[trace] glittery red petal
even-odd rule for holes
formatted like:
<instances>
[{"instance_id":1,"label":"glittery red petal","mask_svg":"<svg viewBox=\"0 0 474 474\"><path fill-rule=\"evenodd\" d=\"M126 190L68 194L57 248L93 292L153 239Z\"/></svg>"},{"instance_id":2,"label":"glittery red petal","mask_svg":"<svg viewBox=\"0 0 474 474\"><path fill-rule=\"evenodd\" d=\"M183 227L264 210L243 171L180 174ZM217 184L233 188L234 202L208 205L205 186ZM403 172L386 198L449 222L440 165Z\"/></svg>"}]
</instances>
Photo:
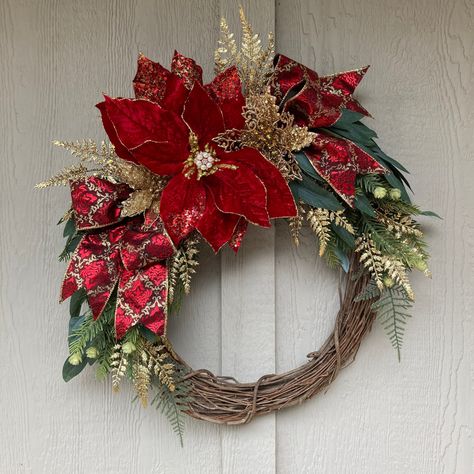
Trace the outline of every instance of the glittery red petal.
<instances>
[{"instance_id":1,"label":"glittery red petal","mask_svg":"<svg viewBox=\"0 0 474 474\"><path fill-rule=\"evenodd\" d=\"M133 82L134 89L136 98L143 98L160 103L165 93L167 79L170 75L170 71L169 71L158 63L154 62L142 55L140 55L137 64L137 72Z\"/></svg>"},{"instance_id":2,"label":"glittery red petal","mask_svg":"<svg viewBox=\"0 0 474 474\"><path fill-rule=\"evenodd\" d=\"M269 216L267 210L267 201L266 190L261 180L257 177L253 171L243 164L238 164L237 170L223 169L219 169L216 173L205 178L206 185L211 191L217 207L224 213L232 213L244 217L251 223L265 227L270 227Z\"/></svg>"},{"instance_id":3,"label":"glittery red petal","mask_svg":"<svg viewBox=\"0 0 474 474\"><path fill-rule=\"evenodd\" d=\"M205 87L209 94L219 105L223 114L226 129L242 129L245 125L245 120L242 114L242 108L245 104L245 99L242 93L242 87L237 68L232 66L217 75L210 84L206 85Z\"/></svg>"},{"instance_id":4,"label":"glittery red petal","mask_svg":"<svg viewBox=\"0 0 474 474\"><path fill-rule=\"evenodd\" d=\"M239 249L248 227L248 223L245 219L241 217L238 222L236 228L235 226L234 232L229 242L230 247L236 254Z\"/></svg>"},{"instance_id":5,"label":"glittery red petal","mask_svg":"<svg viewBox=\"0 0 474 474\"><path fill-rule=\"evenodd\" d=\"M252 170L263 183L266 188L267 194L267 207L269 218L293 217L297 215L297 211L293 196L287 183L278 169L259 152L252 148L244 148L240 150L226 154L229 162L240 163L244 164Z\"/></svg>"},{"instance_id":6,"label":"glittery red petal","mask_svg":"<svg viewBox=\"0 0 474 474\"><path fill-rule=\"evenodd\" d=\"M193 88L189 95L184 107L183 118L190 128L198 138L199 144L202 148L220 133L224 130L224 123L222 113L216 102L211 98L200 84L195 83Z\"/></svg>"},{"instance_id":7,"label":"glittery red petal","mask_svg":"<svg viewBox=\"0 0 474 474\"><path fill-rule=\"evenodd\" d=\"M169 182L163 191L160 204L160 214L168 234L176 245L190 233L195 228L201 217L206 207L206 191L203 183L193 178L188 179L181 173L173 177Z\"/></svg>"},{"instance_id":8,"label":"glittery red petal","mask_svg":"<svg viewBox=\"0 0 474 474\"><path fill-rule=\"evenodd\" d=\"M192 89L195 82L202 84L202 68L191 58L189 58L176 51L175 50L171 65L171 72L177 76L183 79L185 84L188 89Z\"/></svg>"},{"instance_id":9,"label":"glittery red petal","mask_svg":"<svg viewBox=\"0 0 474 474\"><path fill-rule=\"evenodd\" d=\"M285 109L291 112L295 117L295 123L313 128L318 128L331 126L339 119L343 109L347 108L368 115L367 111L353 98L352 94L367 70L367 67L330 76L320 77L316 72L297 62L280 54L275 68L275 73L272 86L272 90L278 99L285 101Z\"/></svg>"}]
</instances>

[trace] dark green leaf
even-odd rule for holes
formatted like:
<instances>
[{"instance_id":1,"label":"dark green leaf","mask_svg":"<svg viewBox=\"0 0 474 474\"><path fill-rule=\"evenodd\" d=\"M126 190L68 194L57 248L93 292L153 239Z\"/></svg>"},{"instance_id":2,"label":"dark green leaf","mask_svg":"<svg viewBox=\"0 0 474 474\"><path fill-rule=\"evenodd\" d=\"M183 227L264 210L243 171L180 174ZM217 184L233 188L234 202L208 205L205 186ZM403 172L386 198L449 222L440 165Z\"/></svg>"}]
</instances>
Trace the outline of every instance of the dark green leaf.
<instances>
[{"instance_id":1,"label":"dark green leaf","mask_svg":"<svg viewBox=\"0 0 474 474\"><path fill-rule=\"evenodd\" d=\"M344 251L337 246L335 246L333 250L339 261L342 268L346 274L349 270L350 264L350 262L348 257Z\"/></svg>"},{"instance_id":2,"label":"dark green leaf","mask_svg":"<svg viewBox=\"0 0 474 474\"><path fill-rule=\"evenodd\" d=\"M422 211L420 214L424 216L435 217L442 220L443 218L436 213L432 211Z\"/></svg>"},{"instance_id":3,"label":"dark green leaf","mask_svg":"<svg viewBox=\"0 0 474 474\"><path fill-rule=\"evenodd\" d=\"M71 337L74 333L74 332L78 330L84 322L86 317L85 315L80 315L82 316L75 316L70 318L68 332L68 337L71 338Z\"/></svg>"},{"instance_id":4,"label":"dark green leaf","mask_svg":"<svg viewBox=\"0 0 474 474\"><path fill-rule=\"evenodd\" d=\"M87 364L87 359L84 357L82 361L79 365L74 365L70 364L68 360L66 360L63 366L62 375L65 382L69 382L69 381L80 373L81 373L84 368Z\"/></svg>"},{"instance_id":5,"label":"dark green leaf","mask_svg":"<svg viewBox=\"0 0 474 474\"><path fill-rule=\"evenodd\" d=\"M301 199L306 203L314 207L327 209L336 211L343 209L342 205L333 194L320 186L316 182L310 178L305 176L302 181L294 181L290 183L290 187L296 200L297 199Z\"/></svg>"},{"instance_id":6,"label":"dark green leaf","mask_svg":"<svg viewBox=\"0 0 474 474\"><path fill-rule=\"evenodd\" d=\"M331 222L331 227L339 238L351 249L355 247L355 237L345 229L337 225L333 222L332 224Z\"/></svg>"},{"instance_id":7,"label":"dark green leaf","mask_svg":"<svg viewBox=\"0 0 474 474\"><path fill-rule=\"evenodd\" d=\"M363 213L369 216L373 217L376 215L375 212L368 199L364 194L357 194L354 200L354 204L357 209Z\"/></svg>"},{"instance_id":8,"label":"dark green leaf","mask_svg":"<svg viewBox=\"0 0 474 474\"><path fill-rule=\"evenodd\" d=\"M299 166L304 173L318 181L323 182L323 180L319 175L303 151L295 154L295 158Z\"/></svg>"},{"instance_id":9,"label":"dark green leaf","mask_svg":"<svg viewBox=\"0 0 474 474\"><path fill-rule=\"evenodd\" d=\"M154 343L158 342L157 341L157 335L147 328L143 326L139 326L139 331L142 336L146 338L149 342Z\"/></svg>"},{"instance_id":10,"label":"dark green leaf","mask_svg":"<svg viewBox=\"0 0 474 474\"><path fill-rule=\"evenodd\" d=\"M72 296L70 300L70 314L71 318L75 318L79 316L80 314L81 309L82 305L86 299L86 294L85 290L81 289L77 290Z\"/></svg>"},{"instance_id":11,"label":"dark green leaf","mask_svg":"<svg viewBox=\"0 0 474 474\"><path fill-rule=\"evenodd\" d=\"M67 220L67 221L64 227L63 233L63 237L71 237L75 234L76 230L74 219L70 218L72 219Z\"/></svg>"}]
</instances>

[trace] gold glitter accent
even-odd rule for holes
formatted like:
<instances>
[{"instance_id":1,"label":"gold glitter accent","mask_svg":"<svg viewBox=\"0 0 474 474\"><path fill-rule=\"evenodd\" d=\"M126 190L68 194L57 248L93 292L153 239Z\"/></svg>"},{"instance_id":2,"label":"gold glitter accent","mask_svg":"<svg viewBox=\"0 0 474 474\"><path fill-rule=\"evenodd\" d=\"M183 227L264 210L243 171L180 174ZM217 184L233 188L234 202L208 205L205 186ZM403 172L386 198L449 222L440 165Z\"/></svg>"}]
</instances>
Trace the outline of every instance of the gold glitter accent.
<instances>
[{"instance_id":1,"label":"gold glitter accent","mask_svg":"<svg viewBox=\"0 0 474 474\"><path fill-rule=\"evenodd\" d=\"M331 237L331 222L353 235L356 233L352 225L344 215L344 211L331 211L327 209L319 208L312 208L306 213L306 217L311 229L319 239L319 257L324 255Z\"/></svg>"},{"instance_id":2,"label":"gold glitter accent","mask_svg":"<svg viewBox=\"0 0 474 474\"><path fill-rule=\"evenodd\" d=\"M232 129L219 134L215 140L224 150L231 151L243 147L252 147L257 149L274 164L278 167L283 176L289 180L301 179L299 167L292 153L310 145L315 138L315 134L306 127L295 126L293 116L287 112L280 112L276 103L276 98L267 91L265 94L248 97L243 112L246 125L243 131Z\"/></svg>"},{"instance_id":3,"label":"gold glitter accent","mask_svg":"<svg viewBox=\"0 0 474 474\"><path fill-rule=\"evenodd\" d=\"M137 215L149 209L156 211L159 209L159 200L161 192L167 183L167 179L153 173L143 166L135 164L131 162L123 160L117 157L113 162L108 164L108 171L120 181L130 186L134 191L127 200L123 202L123 207L121 213L122 217Z\"/></svg>"},{"instance_id":4,"label":"gold glitter accent","mask_svg":"<svg viewBox=\"0 0 474 474\"><path fill-rule=\"evenodd\" d=\"M118 157L112 144L104 142L98 144L89 138L79 141L53 141L53 144L67 150L75 157L79 159L79 163L66 168L47 180L36 185L37 188L42 188L59 185L68 185L70 181L75 181L88 175L98 175L127 184L134 190L128 199L124 201L121 216L124 217L137 215L149 209L157 213L159 208L159 197L167 182L167 178L156 175L143 166L124 160ZM86 166L86 164L93 164L93 168Z\"/></svg>"},{"instance_id":5,"label":"gold glitter accent","mask_svg":"<svg viewBox=\"0 0 474 474\"><path fill-rule=\"evenodd\" d=\"M35 187L41 189L53 186L64 186L69 184L70 180L77 180L85 176L87 172L87 168L81 163L68 167L67 167L62 170L48 179L35 185Z\"/></svg>"},{"instance_id":6,"label":"gold glitter accent","mask_svg":"<svg viewBox=\"0 0 474 474\"><path fill-rule=\"evenodd\" d=\"M227 22L224 18L221 19L220 28L220 37L218 41L218 47L215 52L214 56L215 60L215 72L217 74L223 71L227 68L235 65L239 72L245 95L251 95L263 93L273 72L274 44L273 34L269 32L267 48L263 48L258 34L255 34L251 26L246 18L242 7L239 9L242 33L242 40L239 48L233 34L229 30Z\"/></svg>"}]
</instances>

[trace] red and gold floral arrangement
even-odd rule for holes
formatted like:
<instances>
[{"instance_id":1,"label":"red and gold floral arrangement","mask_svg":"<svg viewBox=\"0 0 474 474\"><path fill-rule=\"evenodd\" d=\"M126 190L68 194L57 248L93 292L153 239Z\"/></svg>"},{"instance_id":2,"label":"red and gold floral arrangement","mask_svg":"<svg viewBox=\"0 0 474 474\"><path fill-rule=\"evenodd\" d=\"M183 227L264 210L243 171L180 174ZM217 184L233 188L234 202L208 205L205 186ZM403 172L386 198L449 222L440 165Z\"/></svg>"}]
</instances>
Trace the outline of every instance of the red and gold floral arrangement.
<instances>
[{"instance_id":1,"label":"red and gold floral arrangement","mask_svg":"<svg viewBox=\"0 0 474 474\"><path fill-rule=\"evenodd\" d=\"M72 205L61 220L68 243L60 258L69 261L61 290L61 301L72 297L69 339L70 354L64 365L64 378L68 381L89 364L96 366L99 377L111 374L113 387L117 389L123 376L129 375L144 405L153 388L156 403L174 407L176 416L185 411L188 386L182 380L183 371L170 356L172 346L166 336L167 315L177 309L181 294L189 292L192 274L196 271L198 248L202 241L218 253L226 244L236 253L244 242L249 224L269 228L276 219L287 220L291 236L298 245L299 231L305 221L317 236L319 253L332 266L348 270L350 258L355 254L371 281L359 298L378 297L375 306L395 348L399 352L407 310L414 298L408 275L413 268L429 274L422 232L412 216L423 213L409 199L404 167L381 150L374 140L377 135L360 120L370 115L354 97L354 91L367 72L367 67L325 76L281 54L275 55L271 35L265 49L242 14L242 45L237 45L224 20L216 55L216 75L205 84L202 68L193 60L175 51L169 69L140 54L133 84L134 98L106 97L97 105L109 142L98 144L90 140L74 142L54 142L78 157L78 162L38 186L70 185Z\"/></svg>"}]
</instances>

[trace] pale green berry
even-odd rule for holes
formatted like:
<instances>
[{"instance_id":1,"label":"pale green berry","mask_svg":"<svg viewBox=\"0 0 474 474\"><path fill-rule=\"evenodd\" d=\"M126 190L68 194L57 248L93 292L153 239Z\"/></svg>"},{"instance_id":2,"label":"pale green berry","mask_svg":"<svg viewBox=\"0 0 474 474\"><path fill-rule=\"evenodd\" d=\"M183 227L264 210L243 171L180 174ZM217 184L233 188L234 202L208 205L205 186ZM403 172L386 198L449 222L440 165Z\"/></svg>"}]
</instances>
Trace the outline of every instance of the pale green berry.
<instances>
[{"instance_id":1,"label":"pale green berry","mask_svg":"<svg viewBox=\"0 0 474 474\"><path fill-rule=\"evenodd\" d=\"M383 283L386 288L391 288L393 287L395 283L393 279L390 277L388 276L383 279Z\"/></svg>"},{"instance_id":2,"label":"pale green berry","mask_svg":"<svg viewBox=\"0 0 474 474\"><path fill-rule=\"evenodd\" d=\"M76 366L80 364L82 361L82 354L78 352L77 352L73 354L68 358L68 362L72 365Z\"/></svg>"},{"instance_id":3,"label":"pale green berry","mask_svg":"<svg viewBox=\"0 0 474 474\"><path fill-rule=\"evenodd\" d=\"M422 272L424 272L428 270L428 266L426 262L425 261L420 259L415 262L415 268Z\"/></svg>"},{"instance_id":4,"label":"pale green berry","mask_svg":"<svg viewBox=\"0 0 474 474\"><path fill-rule=\"evenodd\" d=\"M123 344L122 349L123 353L127 354L131 354L132 353L136 350L136 346L131 342L125 342L127 343Z\"/></svg>"},{"instance_id":5,"label":"pale green berry","mask_svg":"<svg viewBox=\"0 0 474 474\"><path fill-rule=\"evenodd\" d=\"M98 349L96 347L90 346L92 347L87 348L86 352L86 356L90 359L95 359L98 357L99 353Z\"/></svg>"},{"instance_id":6,"label":"pale green berry","mask_svg":"<svg viewBox=\"0 0 474 474\"><path fill-rule=\"evenodd\" d=\"M392 188L391 190L390 188L389 195L390 199L395 200L395 201L400 199L401 197L401 192L400 190L396 188Z\"/></svg>"},{"instance_id":7,"label":"pale green berry","mask_svg":"<svg viewBox=\"0 0 474 474\"><path fill-rule=\"evenodd\" d=\"M387 194L387 190L383 187L376 187L373 192L374 197L377 199L383 199Z\"/></svg>"}]
</instances>

